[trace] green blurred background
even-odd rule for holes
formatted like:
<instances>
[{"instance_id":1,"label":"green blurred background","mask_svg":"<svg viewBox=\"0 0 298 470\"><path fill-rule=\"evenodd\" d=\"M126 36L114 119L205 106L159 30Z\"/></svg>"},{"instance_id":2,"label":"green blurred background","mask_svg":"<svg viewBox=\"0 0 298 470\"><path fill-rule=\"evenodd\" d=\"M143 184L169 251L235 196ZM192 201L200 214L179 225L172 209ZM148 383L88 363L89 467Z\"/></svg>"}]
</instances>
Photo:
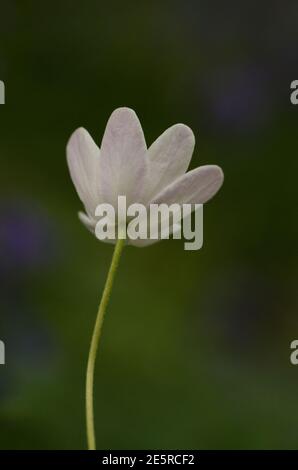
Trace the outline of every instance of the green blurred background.
<instances>
[{"instance_id":1,"label":"green blurred background","mask_svg":"<svg viewBox=\"0 0 298 470\"><path fill-rule=\"evenodd\" d=\"M192 128L198 140L191 166L210 163L221 165L226 175L223 189L204 209L204 248L197 252L184 251L182 241L165 241L145 249L127 248L124 253L106 320L95 380L96 431L99 449L155 449L194 448L201 449L298 448L298 368L290 364L290 342L298 337L297 252L297 108L290 103L290 82L297 78L297 37L298 7L296 1L186 1L133 2L1 0L0 79L6 83L6 104L0 107L1 198L0 209L0 337L6 344L6 366L0 366L0 448L5 449L86 449L84 406L84 388L87 353L97 307L113 248L94 239L77 220L77 212L81 207L66 168L65 147L71 132L81 125L88 129L99 145L108 116L118 106L135 108L144 128L148 145L171 124L181 121Z\"/></svg>"}]
</instances>

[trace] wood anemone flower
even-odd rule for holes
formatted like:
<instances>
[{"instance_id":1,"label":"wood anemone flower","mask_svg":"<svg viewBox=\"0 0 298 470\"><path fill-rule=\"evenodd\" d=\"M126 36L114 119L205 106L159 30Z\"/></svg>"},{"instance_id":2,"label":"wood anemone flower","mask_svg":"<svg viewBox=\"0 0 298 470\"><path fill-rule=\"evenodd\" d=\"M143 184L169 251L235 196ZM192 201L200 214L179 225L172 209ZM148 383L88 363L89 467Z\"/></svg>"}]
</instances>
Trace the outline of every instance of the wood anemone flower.
<instances>
[{"instance_id":1,"label":"wood anemone flower","mask_svg":"<svg viewBox=\"0 0 298 470\"><path fill-rule=\"evenodd\" d=\"M73 133L67 145L67 160L72 180L86 212L79 212L79 218L88 229L94 233L98 219L95 215L96 208L99 204L106 203L111 204L117 213L118 196L125 196L128 206L134 203L141 203L147 206L151 204L204 204L216 194L223 182L223 173L220 167L213 165L205 165L187 172L193 152L195 140L192 130L184 124L176 124L169 128L147 149L143 131L137 116L133 110L128 108L118 108L112 114L109 119L105 130L100 149L95 143L86 129L80 128ZM136 246L146 246L158 241L149 239L139 240L128 239L129 243Z\"/></svg>"}]
</instances>

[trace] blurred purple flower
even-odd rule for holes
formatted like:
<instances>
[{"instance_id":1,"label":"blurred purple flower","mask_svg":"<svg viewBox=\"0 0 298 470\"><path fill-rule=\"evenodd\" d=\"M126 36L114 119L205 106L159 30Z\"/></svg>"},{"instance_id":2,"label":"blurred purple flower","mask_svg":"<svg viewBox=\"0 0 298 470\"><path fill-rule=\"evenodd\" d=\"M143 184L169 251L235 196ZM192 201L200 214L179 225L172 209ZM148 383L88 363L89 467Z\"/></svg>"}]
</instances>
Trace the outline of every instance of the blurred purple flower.
<instances>
[{"instance_id":1,"label":"blurred purple flower","mask_svg":"<svg viewBox=\"0 0 298 470\"><path fill-rule=\"evenodd\" d=\"M255 66L235 66L228 69L219 69L215 75L216 79L210 80L210 76L203 84L203 89L204 99L207 101L206 106L210 114L211 121L227 130L242 132L247 132L256 131L268 122L272 113L272 107L274 104L274 99L269 88L269 79L265 71Z\"/></svg>"},{"instance_id":2,"label":"blurred purple flower","mask_svg":"<svg viewBox=\"0 0 298 470\"><path fill-rule=\"evenodd\" d=\"M45 213L41 213L41 210L28 201L11 200L9 201L3 201L0 205L0 275L14 273L17 275L21 272L42 267L51 260L55 251L55 239L53 227Z\"/></svg>"},{"instance_id":3,"label":"blurred purple flower","mask_svg":"<svg viewBox=\"0 0 298 470\"><path fill-rule=\"evenodd\" d=\"M26 275L37 272L39 274L41 269L49 266L56 256L57 252L57 245L54 227L47 213L30 200L7 199L0 202L0 307L2 314L0 321L1 338L5 343L7 351L7 362L11 363L5 378L5 387L0 397L11 396L13 391L17 392L19 384L16 378L21 376L18 367L22 370L31 371L32 374L44 372L54 364L56 347L55 339L32 304L28 300L27 293L32 288L27 282ZM4 383L0 383L0 389Z\"/></svg>"}]
</instances>

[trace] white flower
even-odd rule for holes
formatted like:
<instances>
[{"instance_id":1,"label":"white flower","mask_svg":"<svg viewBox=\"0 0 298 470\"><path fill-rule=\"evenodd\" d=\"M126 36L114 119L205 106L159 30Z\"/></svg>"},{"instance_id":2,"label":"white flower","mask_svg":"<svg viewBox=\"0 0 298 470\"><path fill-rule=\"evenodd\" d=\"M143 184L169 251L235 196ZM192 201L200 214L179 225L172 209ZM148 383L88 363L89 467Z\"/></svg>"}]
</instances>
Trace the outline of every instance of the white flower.
<instances>
[{"instance_id":1,"label":"white flower","mask_svg":"<svg viewBox=\"0 0 298 470\"><path fill-rule=\"evenodd\" d=\"M100 149L95 143L89 133L83 128L77 129L72 135L67 145L67 160L72 180L87 213L79 212L79 218L89 230L94 233L97 220L95 213L96 207L102 203L109 203L116 208L119 194L126 196L127 204L140 203L147 205L153 203L158 204L165 203L169 205L173 203L184 204L203 204L213 197L223 183L223 173L220 167L213 165L202 166L186 173L191 159L195 143L195 139L192 130L184 124L176 124L165 131L151 146L147 148L141 125L134 111L128 108L118 108L112 113L106 127ZM148 245L157 240L129 240L130 244L138 246Z\"/></svg>"}]
</instances>

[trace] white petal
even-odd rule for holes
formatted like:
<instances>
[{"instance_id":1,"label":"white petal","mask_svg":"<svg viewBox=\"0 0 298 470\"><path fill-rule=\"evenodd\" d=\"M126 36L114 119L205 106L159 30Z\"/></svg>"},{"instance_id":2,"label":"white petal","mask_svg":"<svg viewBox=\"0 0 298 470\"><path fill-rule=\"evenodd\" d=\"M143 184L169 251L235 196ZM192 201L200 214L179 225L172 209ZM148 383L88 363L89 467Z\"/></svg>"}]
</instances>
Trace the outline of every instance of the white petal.
<instances>
[{"instance_id":1,"label":"white petal","mask_svg":"<svg viewBox=\"0 0 298 470\"><path fill-rule=\"evenodd\" d=\"M68 142L67 147L67 160L72 180L80 198L89 214L93 216L96 207L99 203L98 190L98 176L100 155L100 151L90 135L84 128L79 128L73 133Z\"/></svg>"},{"instance_id":2,"label":"white petal","mask_svg":"<svg viewBox=\"0 0 298 470\"><path fill-rule=\"evenodd\" d=\"M163 240L167 240L167 238L163 238L160 233L160 235L158 239L149 239L151 238L145 239L140 239L132 240L130 238L128 244L131 245L138 247L146 247ZM174 233L182 230L181 227L177 227L175 228L177 229L173 230L173 226L170 226L169 231L169 235L173 235Z\"/></svg>"},{"instance_id":3,"label":"white petal","mask_svg":"<svg viewBox=\"0 0 298 470\"><path fill-rule=\"evenodd\" d=\"M96 221L83 212L79 211L78 216L80 220L90 232L94 233L96 222Z\"/></svg>"},{"instance_id":4,"label":"white petal","mask_svg":"<svg viewBox=\"0 0 298 470\"><path fill-rule=\"evenodd\" d=\"M129 239L128 244L133 246L140 247L146 247L158 242L162 240L156 239L141 239L133 240Z\"/></svg>"},{"instance_id":5,"label":"white petal","mask_svg":"<svg viewBox=\"0 0 298 470\"><path fill-rule=\"evenodd\" d=\"M202 204L206 202L214 196L221 186L223 182L224 176L221 168L215 165L205 165L197 168L183 175L167 187L156 196L153 199L150 203L160 204L163 203L170 204L175 203L184 204L188 203L193 204Z\"/></svg>"},{"instance_id":6,"label":"white petal","mask_svg":"<svg viewBox=\"0 0 298 470\"><path fill-rule=\"evenodd\" d=\"M84 212L80 212L79 211L78 216L80 220L83 224L91 233L95 235L95 227L98 222L90 217L86 214ZM107 239L103 240L99 240L105 243L114 244L116 243L116 240L112 240Z\"/></svg>"},{"instance_id":7,"label":"white petal","mask_svg":"<svg viewBox=\"0 0 298 470\"><path fill-rule=\"evenodd\" d=\"M182 216L183 216L181 208L178 204L177 206L178 212L176 210L164 213L165 214L160 214L157 221L156 220L152 221L154 226L150 226L150 214L148 209L146 220L147 226L147 234L151 234L151 230L153 230L153 233L157 233L158 238L134 239L129 239L129 244L139 247L143 247L151 245L155 243L164 239L168 239L168 237L176 231L181 230ZM174 213L176 214L174 217Z\"/></svg>"},{"instance_id":8,"label":"white petal","mask_svg":"<svg viewBox=\"0 0 298 470\"><path fill-rule=\"evenodd\" d=\"M195 144L195 139L192 130L187 126L183 124L176 124L168 129L152 144L148 150L149 172L149 184L150 188L149 199L153 197L164 188L186 172L190 162Z\"/></svg>"},{"instance_id":9,"label":"white petal","mask_svg":"<svg viewBox=\"0 0 298 470\"><path fill-rule=\"evenodd\" d=\"M145 154L147 150L143 132L139 121L134 111L128 108L118 108L112 114L107 124L103 138L101 147L100 170L100 194L103 202L111 203L115 208L117 205L117 195L126 195L128 205L135 202L142 202L142 195L144 191L144 183L146 175L146 165Z\"/></svg>"}]
</instances>

